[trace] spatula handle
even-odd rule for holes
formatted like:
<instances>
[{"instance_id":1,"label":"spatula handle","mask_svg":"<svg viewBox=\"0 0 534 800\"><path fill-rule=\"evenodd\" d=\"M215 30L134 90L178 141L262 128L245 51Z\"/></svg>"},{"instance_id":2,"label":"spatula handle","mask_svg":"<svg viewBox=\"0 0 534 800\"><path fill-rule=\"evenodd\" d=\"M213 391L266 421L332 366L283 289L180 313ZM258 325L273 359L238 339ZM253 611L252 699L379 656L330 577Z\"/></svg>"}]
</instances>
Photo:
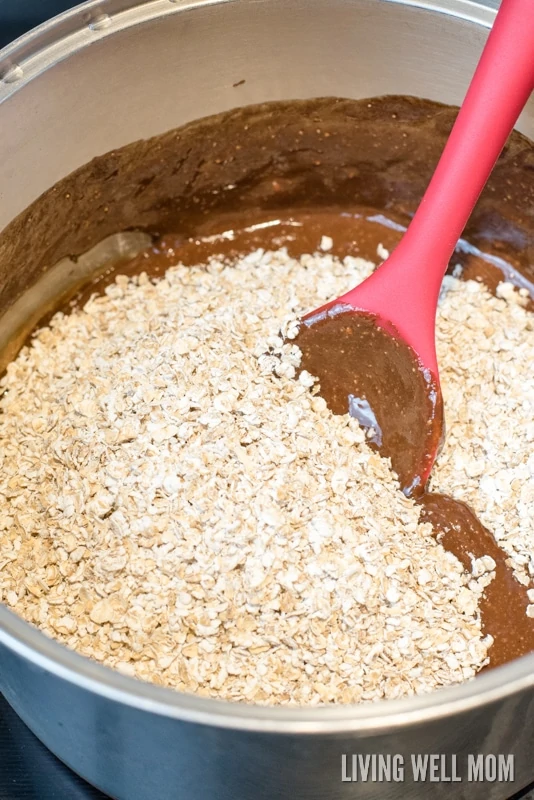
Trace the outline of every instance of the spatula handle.
<instances>
[{"instance_id":1,"label":"spatula handle","mask_svg":"<svg viewBox=\"0 0 534 800\"><path fill-rule=\"evenodd\" d=\"M534 0L503 0L465 99L437 167L421 203L403 238L388 260L365 281L337 301L368 310L393 323L403 337L417 352L423 364L430 368L437 380L438 372L435 345L435 317L440 288L450 258L465 225L505 143L534 87Z\"/></svg>"},{"instance_id":2,"label":"spatula handle","mask_svg":"<svg viewBox=\"0 0 534 800\"><path fill-rule=\"evenodd\" d=\"M534 87L534 0L503 0L483 53L452 131L432 179L401 246L405 258L407 248L417 251L417 261L427 260L430 268L435 270L436 288L438 292L445 269L470 215L503 147Z\"/></svg>"}]
</instances>

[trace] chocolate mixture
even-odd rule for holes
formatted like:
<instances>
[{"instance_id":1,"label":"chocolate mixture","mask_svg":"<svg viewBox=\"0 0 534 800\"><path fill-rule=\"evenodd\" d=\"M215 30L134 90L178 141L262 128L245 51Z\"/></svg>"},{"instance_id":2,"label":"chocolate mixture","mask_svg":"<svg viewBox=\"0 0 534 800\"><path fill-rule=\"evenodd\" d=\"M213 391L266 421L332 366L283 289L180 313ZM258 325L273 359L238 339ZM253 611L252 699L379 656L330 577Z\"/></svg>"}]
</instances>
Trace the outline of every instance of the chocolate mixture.
<instances>
[{"instance_id":1,"label":"chocolate mixture","mask_svg":"<svg viewBox=\"0 0 534 800\"><path fill-rule=\"evenodd\" d=\"M18 218L0 235L0 264L11 266L0 271L0 299L8 305L43 271L64 256L80 254L111 233L125 229L145 229L157 238L154 246L129 263L116 266L80 292L73 302L79 302L111 281L116 272L132 274L144 271L155 277L177 262L201 264L212 254L233 255L285 246L293 256L318 250L323 233L334 238L333 255L355 255L374 260L378 243L391 250L397 243L426 186L454 119L454 109L411 98L383 98L370 101L319 100L266 105L227 113L100 157L55 186ZM465 232L471 246L462 245L451 264L463 263L465 278L482 279L493 291L504 273L507 279L532 289L534 254L534 183L530 177L534 161L534 144L514 133ZM429 494L421 498L424 518L433 524L435 534L469 569L472 559L491 554L497 564L496 577L486 590L481 606L484 629L496 639L490 651L492 667L534 650L534 621L526 616L527 592L514 578L503 551L467 507L451 498ZM351 379L350 353L343 353L342 382L321 385L324 396L335 413L347 413ZM375 436L388 443L400 476L414 471L401 460L404 447L389 422L379 419ZM337 317L323 336L331 355L338 353L344 322ZM400 404L408 410L408 426L421 424L418 414L428 419L428 405ZM317 353L304 351L306 369L321 376ZM413 398L415 389L405 384L404 394Z\"/></svg>"}]
</instances>

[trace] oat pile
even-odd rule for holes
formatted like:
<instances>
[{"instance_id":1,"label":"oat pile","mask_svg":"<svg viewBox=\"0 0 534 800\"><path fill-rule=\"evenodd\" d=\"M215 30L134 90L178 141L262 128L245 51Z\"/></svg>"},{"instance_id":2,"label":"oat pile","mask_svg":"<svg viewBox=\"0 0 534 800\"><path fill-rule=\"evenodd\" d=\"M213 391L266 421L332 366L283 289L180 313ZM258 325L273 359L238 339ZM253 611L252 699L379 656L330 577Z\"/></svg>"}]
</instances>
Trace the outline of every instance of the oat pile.
<instances>
[{"instance_id":1,"label":"oat pile","mask_svg":"<svg viewBox=\"0 0 534 800\"><path fill-rule=\"evenodd\" d=\"M498 297L493 297L483 285L473 281L463 282L449 276L445 281L438 319L437 342L447 426L445 447L432 473L431 488L449 494L469 504L493 534L501 547L510 557L509 562L519 580L525 585L530 585L534 572L534 314L525 310L527 290L516 291L511 284L503 283L497 289ZM534 602L527 612L534 617ZM534 601L534 590L529 590L529 598Z\"/></svg>"},{"instance_id":2,"label":"oat pile","mask_svg":"<svg viewBox=\"0 0 534 800\"><path fill-rule=\"evenodd\" d=\"M56 315L7 369L0 407L0 598L18 613L70 647L127 674L189 692L256 703L307 704L367 701L427 692L439 686L471 678L484 663L491 638L482 636L477 604L484 583L471 576L432 538L429 524L418 524L419 509L401 493L387 462L371 452L355 420L330 414L307 372L294 379L300 353L294 345L285 345L277 362L263 353L282 344L277 335L291 318L343 291L369 273L373 265L350 257L341 263L328 254L293 260L287 254L258 251L230 266L213 260L206 268L173 267L161 281L122 278L71 316ZM487 299L460 284L447 297L451 342L458 331L451 318L469 297L482 308ZM523 322L521 307L496 299L495 313ZM450 442L438 476L444 483L458 449ZM482 458L485 439L472 458Z\"/></svg>"}]
</instances>

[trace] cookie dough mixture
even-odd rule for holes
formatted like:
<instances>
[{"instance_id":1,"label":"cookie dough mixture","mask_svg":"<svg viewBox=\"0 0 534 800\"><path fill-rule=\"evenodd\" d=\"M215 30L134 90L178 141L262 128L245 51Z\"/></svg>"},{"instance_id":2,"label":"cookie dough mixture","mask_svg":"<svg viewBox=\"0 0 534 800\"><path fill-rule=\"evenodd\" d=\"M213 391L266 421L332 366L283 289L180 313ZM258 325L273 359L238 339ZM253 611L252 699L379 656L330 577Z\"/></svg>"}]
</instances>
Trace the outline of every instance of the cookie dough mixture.
<instances>
[{"instance_id":1,"label":"cookie dough mixture","mask_svg":"<svg viewBox=\"0 0 534 800\"><path fill-rule=\"evenodd\" d=\"M133 676L212 697L272 704L354 702L421 693L470 678L488 663L494 638L482 625L478 602L496 573L491 555L471 556L468 569L439 543L415 502L403 495L388 462L370 450L355 419L331 413L312 374L299 371L299 348L282 342L278 333L290 334L295 318L363 279L374 266L359 258L338 259L327 253L291 258L284 249L272 253L260 249L231 262L213 257L207 266L175 266L159 279L119 276L105 291L68 315L58 312L7 369L0 406L0 599L22 616L73 649ZM504 283L496 299L480 284L447 278L439 308L438 335L449 437L433 478L433 488L467 499L498 538L523 584L530 583L534 461L531 456L534 336L531 316L520 293Z\"/></svg>"}]
</instances>

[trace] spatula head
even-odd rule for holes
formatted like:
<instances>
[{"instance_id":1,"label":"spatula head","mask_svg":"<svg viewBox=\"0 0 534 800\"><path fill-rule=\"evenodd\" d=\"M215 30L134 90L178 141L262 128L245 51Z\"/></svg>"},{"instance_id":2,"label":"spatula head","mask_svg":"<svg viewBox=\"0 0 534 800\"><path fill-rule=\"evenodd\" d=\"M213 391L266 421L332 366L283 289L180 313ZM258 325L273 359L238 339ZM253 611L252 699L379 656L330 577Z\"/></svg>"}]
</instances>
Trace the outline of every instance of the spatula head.
<instances>
[{"instance_id":1,"label":"spatula head","mask_svg":"<svg viewBox=\"0 0 534 800\"><path fill-rule=\"evenodd\" d=\"M443 406L439 383L429 370L424 368L413 349L401 338L391 324L382 323L374 315L340 304L303 319L297 338L293 340L302 351L301 367L319 379L321 393L333 413L354 415L367 432L369 445L390 459L405 494L413 497L422 493L440 446L443 434Z\"/></svg>"}]
</instances>

